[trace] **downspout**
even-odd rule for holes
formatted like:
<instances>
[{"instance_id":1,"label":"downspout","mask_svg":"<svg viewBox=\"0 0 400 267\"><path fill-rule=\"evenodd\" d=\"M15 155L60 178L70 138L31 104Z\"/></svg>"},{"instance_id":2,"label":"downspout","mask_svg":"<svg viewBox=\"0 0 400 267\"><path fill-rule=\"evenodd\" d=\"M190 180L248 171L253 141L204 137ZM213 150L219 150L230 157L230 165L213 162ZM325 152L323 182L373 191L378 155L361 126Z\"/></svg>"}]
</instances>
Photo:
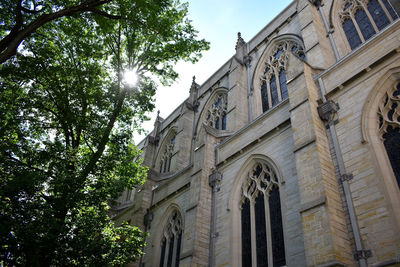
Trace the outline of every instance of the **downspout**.
<instances>
[{"instance_id":1,"label":"downspout","mask_svg":"<svg viewBox=\"0 0 400 267\"><path fill-rule=\"evenodd\" d=\"M348 209L350 220L351 227L353 231L355 242L357 252L353 255L359 263L361 267L367 267L367 263L366 259L371 256L371 250L364 250L359 229L355 212L349 184L348 180L352 179L353 175L346 173L344 163L341 152L336 131L334 124L334 116L336 112L339 108L337 104L333 103L333 101L327 101L325 95L325 89L324 84L321 77L318 80L322 101L323 103L317 108L322 118L321 114L323 109L329 113L329 118L324 116L324 119L328 121L329 129L332 139L333 146L336 157L336 162L339 169L340 179L343 185L344 193L346 202Z\"/></svg>"},{"instance_id":2,"label":"downspout","mask_svg":"<svg viewBox=\"0 0 400 267\"><path fill-rule=\"evenodd\" d=\"M252 111L251 92L251 86L250 75L251 59L252 59L249 55L249 43L247 43L246 46L246 52L247 54L244 59L244 62L246 66L247 76L247 90L248 108L248 123L250 124L253 119L252 116Z\"/></svg>"},{"instance_id":3,"label":"downspout","mask_svg":"<svg viewBox=\"0 0 400 267\"><path fill-rule=\"evenodd\" d=\"M336 61L339 61L340 58L339 55L337 48L332 35L333 31L334 30L330 30L325 14L322 9L321 0L314 0L313 3L317 8L318 9L323 21L324 26L327 33L327 35L329 38L330 43L334 53Z\"/></svg>"}]
</instances>

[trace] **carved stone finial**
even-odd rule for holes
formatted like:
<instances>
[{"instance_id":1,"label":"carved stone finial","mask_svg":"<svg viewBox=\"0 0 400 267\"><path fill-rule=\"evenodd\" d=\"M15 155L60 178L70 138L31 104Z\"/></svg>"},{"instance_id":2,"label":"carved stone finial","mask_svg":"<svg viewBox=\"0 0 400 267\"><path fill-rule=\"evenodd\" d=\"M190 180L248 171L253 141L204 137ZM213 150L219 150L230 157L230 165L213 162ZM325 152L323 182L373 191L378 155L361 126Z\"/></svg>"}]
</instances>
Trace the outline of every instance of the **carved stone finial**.
<instances>
[{"instance_id":1,"label":"carved stone finial","mask_svg":"<svg viewBox=\"0 0 400 267\"><path fill-rule=\"evenodd\" d=\"M190 89L190 94L189 99L186 103L187 107L191 110L192 110L196 111L199 104L197 99L198 97L199 84L197 84L195 80L197 78L194 76L193 75L192 82Z\"/></svg>"},{"instance_id":2,"label":"carved stone finial","mask_svg":"<svg viewBox=\"0 0 400 267\"><path fill-rule=\"evenodd\" d=\"M241 47L245 44L246 44L246 43L242 37L241 38L241 34L242 33L238 32L238 36L237 41L235 48L236 50Z\"/></svg>"}]
</instances>

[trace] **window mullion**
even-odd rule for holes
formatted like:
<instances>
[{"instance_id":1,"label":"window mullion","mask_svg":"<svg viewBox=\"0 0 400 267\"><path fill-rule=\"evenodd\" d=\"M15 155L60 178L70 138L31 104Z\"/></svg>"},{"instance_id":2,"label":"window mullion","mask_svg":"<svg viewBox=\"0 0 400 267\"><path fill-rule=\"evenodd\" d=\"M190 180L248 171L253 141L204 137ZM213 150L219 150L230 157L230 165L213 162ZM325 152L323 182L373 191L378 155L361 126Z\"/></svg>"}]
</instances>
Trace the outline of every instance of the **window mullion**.
<instances>
[{"instance_id":1,"label":"window mullion","mask_svg":"<svg viewBox=\"0 0 400 267\"><path fill-rule=\"evenodd\" d=\"M360 38L363 44L363 42L365 42L364 36L363 36L359 27L356 20L355 21L354 14L351 14L351 18L355 27Z\"/></svg>"},{"instance_id":2,"label":"window mullion","mask_svg":"<svg viewBox=\"0 0 400 267\"><path fill-rule=\"evenodd\" d=\"M173 252L172 256L173 254L172 259L172 264L170 265L175 266L176 260L176 258L177 254L176 256L177 247L178 239L177 235L174 234L174 239L173 250L172 254Z\"/></svg>"},{"instance_id":3,"label":"window mullion","mask_svg":"<svg viewBox=\"0 0 400 267\"><path fill-rule=\"evenodd\" d=\"M255 215L255 201L256 200L252 199L250 201L250 213L251 231L251 247L252 267L257 267L257 253L256 238L256 234Z\"/></svg>"},{"instance_id":4,"label":"window mullion","mask_svg":"<svg viewBox=\"0 0 400 267\"><path fill-rule=\"evenodd\" d=\"M282 101L282 98L280 86L279 71L281 70L277 69L279 70L274 72L276 82L278 97L278 103Z\"/></svg>"},{"instance_id":5,"label":"window mullion","mask_svg":"<svg viewBox=\"0 0 400 267\"><path fill-rule=\"evenodd\" d=\"M265 215L266 225L267 244L267 248L268 248L267 252L268 260L268 266L273 266L273 260L272 241L272 236L270 220L270 216L269 203L268 198L266 194L264 194Z\"/></svg>"},{"instance_id":6,"label":"window mullion","mask_svg":"<svg viewBox=\"0 0 400 267\"><path fill-rule=\"evenodd\" d=\"M170 238L170 237L166 239L166 246L165 251L164 262L163 266L166 266L167 267L168 263L168 258L170 246L171 246L170 241L171 241Z\"/></svg>"},{"instance_id":7,"label":"window mullion","mask_svg":"<svg viewBox=\"0 0 400 267\"><path fill-rule=\"evenodd\" d=\"M267 79L266 84L267 84L267 88L268 104L268 108L269 110L272 106L272 99L271 94L270 83L270 79L271 78Z\"/></svg>"},{"instance_id":8,"label":"window mullion","mask_svg":"<svg viewBox=\"0 0 400 267\"><path fill-rule=\"evenodd\" d=\"M378 1L380 5L384 11L386 15L389 19L390 23L392 23L394 21L392 17L386 7L382 2L382 0L378 0Z\"/></svg>"},{"instance_id":9,"label":"window mullion","mask_svg":"<svg viewBox=\"0 0 400 267\"><path fill-rule=\"evenodd\" d=\"M367 16L369 19L376 33L380 32L379 31L378 27L376 25L374 20L369 12L368 8L364 6L363 7L364 11L366 12Z\"/></svg>"}]
</instances>

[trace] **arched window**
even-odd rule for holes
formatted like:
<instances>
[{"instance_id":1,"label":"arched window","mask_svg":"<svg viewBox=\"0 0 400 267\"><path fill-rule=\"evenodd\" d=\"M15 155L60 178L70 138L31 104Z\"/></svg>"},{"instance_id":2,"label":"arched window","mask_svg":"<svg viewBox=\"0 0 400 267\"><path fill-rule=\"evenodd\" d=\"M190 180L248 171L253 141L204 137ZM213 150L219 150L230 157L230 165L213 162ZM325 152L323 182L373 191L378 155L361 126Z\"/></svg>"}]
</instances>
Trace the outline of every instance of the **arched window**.
<instances>
[{"instance_id":1,"label":"arched window","mask_svg":"<svg viewBox=\"0 0 400 267\"><path fill-rule=\"evenodd\" d=\"M170 140L168 144L166 146L162 155L160 163L160 167L159 172L162 173L170 172L171 170L171 164L172 158L174 154L174 147L176 139L176 136L173 136Z\"/></svg>"},{"instance_id":2,"label":"arched window","mask_svg":"<svg viewBox=\"0 0 400 267\"><path fill-rule=\"evenodd\" d=\"M268 110L282 101L288 98L288 94L286 82L287 82L286 75L286 68L288 57L288 51L293 53L299 57L305 60L305 55L302 47L296 43L292 41L284 41L276 45L266 63L264 74L261 78L261 92L263 113Z\"/></svg>"},{"instance_id":3,"label":"arched window","mask_svg":"<svg viewBox=\"0 0 400 267\"><path fill-rule=\"evenodd\" d=\"M247 175L246 179L243 183L241 189L241 199L240 203L241 211L241 222L242 236L241 240L242 246L242 266L252 266L253 263L257 266L286 266L285 249L283 231L280 197L278 181L275 173L271 167L264 163L256 163Z\"/></svg>"},{"instance_id":4,"label":"arched window","mask_svg":"<svg viewBox=\"0 0 400 267\"><path fill-rule=\"evenodd\" d=\"M388 0L342 0L342 7L339 13L339 17L341 21L344 32L351 48L354 49L377 33L398 18L398 15Z\"/></svg>"},{"instance_id":5,"label":"arched window","mask_svg":"<svg viewBox=\"0 0 400 267\"><path fill-rule=\"evenodd\" d=\"M177 211L174 211L169 218L163 232L162 237L161 244L160 267L171 267L173 266L178 267L179 265L182 236L183 228L182 223L182 219L180 215Z\"/></svg>"},{"instance_id":6,"label":"arched window","mask_svg":"<svg viewBox=\"0 0 400 267\"><path fill-rule=\"evenodd\" d=\"M385 98L379 106L378 117L379 115L379 131L388 156L400 190L400 81L397 85L387 91Z\"/></svg>"},{"instance_id":7,"label":"arched window","mask_svg":"<svg viewBox=\"0 0 400 267\"><path fill-rule=\"evenodd\" d=\"M217 94L213 103L207 111L206 124L218 130L226 130L227 118L227 94L225 93L219 93L221 94Z\"/></svg>"}]
</instances>

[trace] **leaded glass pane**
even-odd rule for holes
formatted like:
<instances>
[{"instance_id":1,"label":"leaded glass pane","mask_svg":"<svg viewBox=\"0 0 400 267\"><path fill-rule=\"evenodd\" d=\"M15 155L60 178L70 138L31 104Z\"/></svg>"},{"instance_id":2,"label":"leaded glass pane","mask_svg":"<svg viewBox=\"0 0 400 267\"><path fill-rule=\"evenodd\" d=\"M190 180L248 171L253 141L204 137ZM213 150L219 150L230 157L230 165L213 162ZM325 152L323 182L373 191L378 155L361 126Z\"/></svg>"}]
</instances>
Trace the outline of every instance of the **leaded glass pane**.
<instances>
[{"instance_id":1,"label":"leaded glass pane","mask_svg":"<svg viewBox=\"0 0 400 267\"><path fill-rule=\"evenodd\" d=\"M388 126L387 131L383 136L384 140L384 144L389 158L391 163L392 168L396 178L399 188L400 190L400 128L393 128L392 126Z\"/></svg>"},{"instance_id":2,"label":"leaded glass pane","mask_svg":"<svg viewBox=\"0 0 400 267\"><path fill-rule=\"evenodd\" d=\"M242 205L241 218L242 226L241 224L242 232L242 265L243 267L248 266L252 266L251 251L251 233L250 212L250 202L247 198Z\"/></svg>"},{"instance_id":3,"label":"leaded glass pane","mask_svg":"<svg viewBox=\"0 0 400 267\"><path fill-rule=\"evenodd\" d=\"M282 219L280 197L279 189L276 185L270 193L269 199L270 221L272 237L273 262L273 266L282 266L286 265L285 252L284 239L283 232Z\"/></svg>"},{"instance_id":4,"label":"leaded glass pane","mask_svg":"<svg viewBox=\"0 0 400 267\"><path fill-rule=\"evenodd\" d=\"M343 23L343 29L345 33L348 40L350 46L352 50L359 46L361 44L361 40L356 29L352 20L350 19L346 19Z\"/></svg>"},{"instance_id":5,"label":"leaded glass pane","mask_svg":"<svg viewBox=\"0 0 400 267\"><path fill-rule=\"evenodd\" d=\"M270 81L271 98L272 100L272 106L274 106L279 102L277 88L276 80L275 76L273 76Z\"/></svg>"},{"instance_id":6,"label":"leaded glass pane","mask_svg":"<svg viewBox=\"0 0 400 267\"><path fill-rule=\"evenodd\" d=\"M169 247L168 256L167 267L171 267L172 265L173 250L174 246L174 237L172 234L172 236L169 243Z\"/></svg>"},{"instance_id":7,"label":"leaded glass pane","mask_svg":"<svg viewBox=\"0 0 400 267\"><path fill-rule=\"evenodd\" d=\"M365 11L360 9L355 13L355 19L365 40L367 40L369 39L376 33Z\"/></svg>"},{"instance_id":8,"label":"leaded glass pane","mask_svg":"<svg viewBox=\"0 0 400 267\"><path fill-rule=\"evenodd\" d=\"M267 111L269 108L268 103L268 99L267 86L266 82L263 82L261 89L262 104L263 112Z\"/></svg>"},{"instance_id":9,"label":"leaded glass pane","mask_svg":"<svg viewBox=\"0 0 400 267\"><path fill-rule=\"evenodd\" d=\"M279 59L281 55L282 55L284 51L281 49L279 49L276 53L274 57L277 59Z\"/></svg>"},{"instance_id":10,"label":"leaded glass pane","mask_svg":"<svg viewBox=\"0 0 400 267\"><path fill-rule=\"evenodd\" d=\"M267 247L266 232L265 209L264 196L261 192L256 199L255 207L256 235L257 257L257 266L260 267L268 267Z\"/></svg>"},{"instance_id":11,"label":"leaded glass pane","mask_svg":"<svg viewBox=\"0 0 400 267\"><path fill-rule=\"evenodd\" d=\"M226 130L226 121L227 117L225 113L222 118L222 130Z\"/></svg>"},{"instance_id":12,"label":"leaded glass pane","mask_svg":"<svg viewBox=\"0 0 400 267\"><path fill-rule=\"evenodd\" d=\"M217 118L215 122L215 129L220 129L220 118Z\"/></svg>"},{"instance_id":13,"label":"leaded glass pane","mask_svg":"<svg viewBox=\"0 0 400 267\"><path fill-rule=\"evenodd\" d=\"M168 172L170 172L171 162L171 156L168 160Z\"/></svg>"},{"instance_id":14,"label":"leaded glass pane","mask_svg":"<svg viewBox=\"0 0 400 267\"><path fill-rule=\"evenodd\" d=\"M182 240L182 234L181 232L178 236L177 244L176 259L175 267L179 267L180 257L181 242Z\"/></svg>"},{"instance_id":15,"label":"leaded glass pane","mask_svg":"<svg viewBox=\"0 0 400 267\"><path fill-rule=\"evenodd\" d=\"M382 0L382 1L384 4L386 8L390 14L393 20L394 20L398 18L398 14L395 11L390 3L386 0Z\"/></svg>"},{"instance_id":16,"label":"leaded glass pane","mask_svg":"<svg viewBox=\"0 0 400 267\"><path fill-rule=\"evenodd\" d=\"M285 71L286 70L282 69L281 70L279 74L280 89L281 91L282 100L286 99L288 96L287 86L286 81L287 83Z\"/></svg>"},{"instance_id":17,"label":"leaded glass pane","mask_svg":"<svg viewBox=\"0 0 400 267\"><path fill-rule=\"evenodd\" d=\"M381 6L377 0L370 0L369 4L368 5L368 10L372 17L375 23L379 30L381 30L390 23L390 22L384 11Z\"/></svg>"},{"instance_id":18,"label":"leaded glass pane","mask_svg":"<svg viewBox=\"0 0 400 267\"><path fill-rule=\"evenodd\" d=\"M164 239L161 246L161 255L160 262L159 266L162 267L164 266L165 250L166 250L166 240Z\"/></svg>"}]
</instances>

